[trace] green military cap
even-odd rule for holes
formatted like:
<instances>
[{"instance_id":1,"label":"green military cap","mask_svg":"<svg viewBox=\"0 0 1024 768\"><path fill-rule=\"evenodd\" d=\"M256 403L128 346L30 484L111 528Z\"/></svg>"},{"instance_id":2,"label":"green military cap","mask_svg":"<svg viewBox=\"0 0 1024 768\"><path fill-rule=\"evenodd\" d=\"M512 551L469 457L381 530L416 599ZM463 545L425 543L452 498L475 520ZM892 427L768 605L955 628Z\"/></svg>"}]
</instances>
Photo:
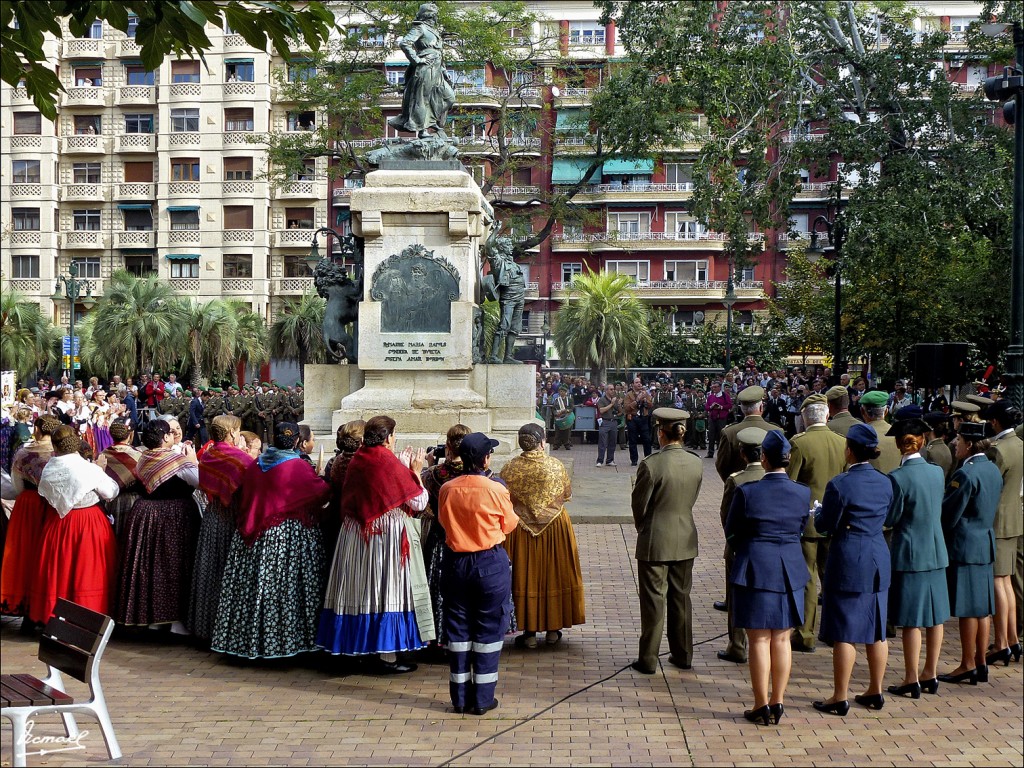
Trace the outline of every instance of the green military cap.
<instances>
[{"instance_id":1,"label":"green military cap","mask_svg":"<svg viewBox=\"0 0 1024 768\"><path fill-rule=\"evenodd\" d=\"M886 405L888 401L888 395L886 392L879 390L873 390L863 394L860 399L859 404L870 407L877 407Z\"/></svg>"},{"instance_id":2,"label":"green military cap","mask_svg":"<svg viewBox=\"0 0 1024 768\"><path fill-rule=\"evenodd\" d=\"M263 381L265 382L261 382L261 386L266 387L267 387L271 386L270 382L269 382Z\"/></svg>"},{"instance_id":3,"label":"green military cap","mask_svg":"<svg viewBox=\"0 0 1024 768\"><path fill-rule=\"evenodd\" d=\"M848 396L848 391L846 387L837 385L830 388L824 393L827 401L837 400L844 396Z\"/></svg>"},{"instance_id":4,"label":"green military cap","mask_svg":"<svg viewBox=\"0 0 1024 768\"><path fill-rule=\"evenodd\" d=\"M682 421L686 421L690 418L690 414L685 410L669 407L664 407L653 410L653 417L661 423L671 424Z\"/></svg>"},{"instance_id":5,"label":"green military cap","mask_svg":"<svg viewBox=\"0 0 1024 768\"><path fill-rule=\"evenodd\" d=\"M766 394L764 388L754 385L745 388L738 393L737 398L738 402L742 404L751 404L760 402L764 399Z\"/></svg>"},{"instance_id":6,"label":"green military cap","mask_svg":"<svg viewBox=\"0 0 1024 768\"><path fill-rule=\"evenodd\" d=\"M742 444L750 446L761 445L768 432L760 427L746 427L738 432L736 436L738 441Z\"/></svg>"},{"instance_id":7,"label":"green military cap","mask_svg":"<svg viewBox=\"0 0 1024 768\"><path fill-rule=\"evenodd\" d=\"M965 396L964 400L967 402L972 403L982 409L986 408L994 402L990 398L975 394L970 394Z\"/></svg>"},{"instance_id":8,"label":"green military cap","mask_svg":"<svg viewBox=\"0 0 1024 768\"><path fill-rule=\"evenodd\" d=\"M189 397L193 396L193 394L191 390L185 390L183 394L185 395L183 396L189 396Z\"/></svg>"},{"instance_id":9,"label":"green military cap","mask_svg":"<svg viewBox=\"0 0 1024 768\"><path fill-rule=\"evenodd\" d=\"M819 393L813 393L805 398L801 405L801 410L809 406L818 404L827 405L827 398L825 394Z\"/></svg>"},{"instance_id":10,"label":"green military cap","mask_svg":"<svg viewBox=\"0 0 1024 768\"><path fill-rule=\"evenodd\" d=\"M294 386L301 387L305 386L304 385L302 381L297 381Z\"/></svg>"},{"instance_id":11,"label":"green military cap","mask_svg":"<svg viewBox=\"0 0 1024 768\"><path fill-rule=\"evenodd\" d=\"M976 404L959 400L955 400L951 404L954 413L965 415L976 414L980 412L981 408Z\"/></svg>"}]
</instances>

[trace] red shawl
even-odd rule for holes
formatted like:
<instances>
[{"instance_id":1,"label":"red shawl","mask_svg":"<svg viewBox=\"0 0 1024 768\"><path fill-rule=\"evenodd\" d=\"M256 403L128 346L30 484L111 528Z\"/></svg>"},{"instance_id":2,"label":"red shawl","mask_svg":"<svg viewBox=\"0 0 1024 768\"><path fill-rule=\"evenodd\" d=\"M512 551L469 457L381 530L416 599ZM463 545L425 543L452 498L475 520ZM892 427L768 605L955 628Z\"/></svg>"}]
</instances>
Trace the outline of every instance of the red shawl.
<instances>
[{"instance_id":1,"label":"red shawl","mask_svg":"<svg viewBox=\"0 0 1024 768\"><path fill-rule=\"evenodd\" d=\"M294 458L277 464L265 471L254 461L247 467L241 480L237 514L238 530L246 545L250 546L266 531L288 520L297 519L308 527L316 525L319 519L320 511L330 496L330 488L307 462Z\"/></svg>"},{"instance_id":2,"label":"red shawl","mask_svg":"<svg viewBox=\"0 0 1024 768\"><path fill-rule=\"evenodd\" d=\"M342 517L351 517L359 521L363 527L364 535L371 535L374 522L391 510L399 507L417 497L423 490L412 470L404 466L392 452L384 446L368 447L364 445L357 450L348 465L341 497Z\"/></svg>"},{"instance_id":3,"label":"red shawl","mask_svg":"<svg viewBox=\"0 0 1024 768\"><path fill-rule=\"evenodd\" d=\"M130 445L116 444L105 449L101 455L105 456L107 461L105 469L106 474L114 480L122 491L139 481L134 472L138 462L141 457L141 453Z\"/></svg>"},{"instance_id":4,"label":"red shawl","mask_svg":"<svg viewBox=\"0 0 1024 768\"><path fill-rule=\"evenodd\" d=\"M227 442L217 442L209 446L203 453L199 460L199 487L211 500L216 499L226 508L230 505L232 497L241 484L245 471L255 460L245 452Z\"/></svg>"},{"instance_id":5,"label":"red shawl","mask_svg":"<svg viewBox=\"0 0 1024 768\"><path fill-rule=\"evenodd\" d=\"M183 469L195 465L192 461L186 458L174 448L157 448L145 451L141 456L136 465L136 474L148 493L153 493L160 485L169 480Z\"/></svg>"}]
</instances>

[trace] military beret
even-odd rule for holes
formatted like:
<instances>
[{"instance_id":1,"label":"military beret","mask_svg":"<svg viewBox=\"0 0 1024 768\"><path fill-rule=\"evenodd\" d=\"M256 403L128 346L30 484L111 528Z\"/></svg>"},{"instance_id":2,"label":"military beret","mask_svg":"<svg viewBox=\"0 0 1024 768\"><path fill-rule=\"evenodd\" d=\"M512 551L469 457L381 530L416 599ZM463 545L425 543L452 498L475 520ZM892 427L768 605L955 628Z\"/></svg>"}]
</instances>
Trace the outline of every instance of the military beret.
<instances>
[{"instance_id":1,"label":"military beret","mask_svg":"<svg viewBox=\"0 0 1024 768\"><path fill-rule=\"evenodd\" d=\"M879 441L875 430L863 423L858 423L851 427L846 436L848 441L867 448L877 448Z\"/></svg>"},{"instance_id":2,"label":"military beret","mask_svg":"<svg viewBox=\"0 0 1024 768\"><path fill-rule=\"evenodd\" d=\"M768 431L758 427L747 427L737 432L737 439L741 444L750 446L757 445L761 445L768 433Z\"/></svg>"},{"instance_id":3,"label":"military beret","mask_svg":"<svg viewBox=\"0 0 1024 768\"><path fill-rule=\"evenodd\" d=\"M264 381L264 382L261 383L261 386L266 387L267 387L271 386L269 382Z\"/></svg>"},{"instance_id":4,"label":"military beret","mask_svg":"<svg viewBox=\"0 0 1024 768\"><path fill-rule=\"evenodd\" d=\"M921 419L924 414L923 408L918 405L909 405L901 408L895 413L894 418L899 421L917 419Z\"/></svg>"},{"instance_id":5,"label":"military beret","mask_svg":"<svg viewBox=\"0 0 1024 768\"><path fill-rule=\"evenodd\" d=\"M973 403L959 400L955 400L950 404L954 412L965 415L980 413L980 406Z\"/></svg>"},{"instance_id":6,"label":"military beret","mask_svg":"<svg viewBox=\"0 0 1024 768\"><path fill-rule=\"evenodd\" d=\"M964 401L971 403L980 407L980 408L984 408L992 404L994 402L990 398L976 394L969 394L964 397Z\"/></svg>"},{"instance_id":7,"label":"military beret","mask_svg":"<svg viewBox=\"0 0 1024 768\"><path fill-rule=\"evenodd\" d=\"M785 455L791 453L791 445L782 432L778 430L772 430L765 435L762 444L762 451L772 465L777 466L781 465Z\"/></svg>"},{"instance_id":8,"label":"military beret","mask_svg":"<svg viewBox=\"0 0 1024 768\"><path fill-rule=\"evenodd\" d=\"M826 398L828 401L837 400L849 394L847 387L837 385L829 388L825 393Z\"/></svg>"},{"instance_id":9,"label":"military beret","mask_svg":"<svg viewBox=\"0 0 1024 768\"><path fill-rule=\"evenodd\" d=\"M757 385L746 387L738 393L737 398L738 402L742 404L751 404L760 402L764 399L766 394L764 389Z\"/></svg>"},{"instance_id":10,"label":"military beret","mask_svg":"<svg viewBox=\"0 0 1024 768\"><path fill-rule=\"evenodd\" d=\"M963 421L957 430L958 435L970 441L979 441L987 437L986 426L984 423Z\"/></svg>"},{"instance_id":11,"label":"military beret","mask_svg":"<svg viewBox=\"0 0 1024 768\"><path fill-rule=\"evenodd\" d=\"M822 405L827 405L827 399L825 394L819 393L813 393L805 398L801 405L801 410L809 406L821 404Z\"/></svg>"},{"instance_id":12,"label":"military beret","mask_svg":"<svg viewBox=\"0 0 1024 768\"><path fill-rule=\"evenodd\" d=\"M302 381L297 381L294 386L301 387L305 386L304 385Z\"/></svg>"},{"instance_id":13,"label":"military beret","mask_svg":"<svg viewBox=\"0 0 1024 768\"><path fill-rule=\"evenodd\" d=\"M870 407L877 407L886 405L888 401L888 396L886 392L879 390L873 390L863 394L860 399L859 404Z\"/></svg>"},{"instance_id":14,"label":"military beret","mask_svg":"<svg viewBox=\"0 0 1024 768\"><path fill-rule=\"evenodd\" d=\"M660 422L669 424L689 420L690 414L685 410L667 407L654 409L653 414L654 418Z\"/></svg>"},{"instance_id":15,"label":"military beret","mask_svg":"<svg viewBox=\"0 0 1024 768\"><path fill-rule=\"evenodd\" d=\"M185 396L189 396L189 397L193 396L193 394L192 390L185 390L184 393Z\"/></svg>"}]
</instances>

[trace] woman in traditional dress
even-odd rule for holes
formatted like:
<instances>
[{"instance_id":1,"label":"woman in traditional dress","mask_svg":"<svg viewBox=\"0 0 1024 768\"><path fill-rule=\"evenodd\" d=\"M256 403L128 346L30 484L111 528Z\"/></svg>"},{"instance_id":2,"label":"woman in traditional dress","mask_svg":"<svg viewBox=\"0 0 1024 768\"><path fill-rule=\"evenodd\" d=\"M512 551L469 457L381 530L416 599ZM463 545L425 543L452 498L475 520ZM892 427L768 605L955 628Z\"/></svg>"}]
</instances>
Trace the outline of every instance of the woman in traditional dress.
<instances>
[{"instance_id":1,"label":"woman in traditional dress","mask_svg":"<svg viewBox=\"0 0 1024 768\"><path fill-rule=\"evenodd\" d=\"M961 662L952 672L937 676L941 682L975 684L989 681L986 655L992 615L995 611L994 565L996 550L994 523L1002 489L1002 477L998 467L984 454L992 444L986 436L984 423L962 421L957 428L955 460L963 464L953 473L942 503L942 522L948 550L949 566L946 572L951 614L958 617L961 646Z\"/></svg>"},{"instance_id":2,"label":"woman in traditional dress","mask_svg":"<svg viewBox=\"0 0 1024 768\"><path fill-rule=\"evenodd\" d=\"M585 623L584 591L576 539L564 504L571 499L571 486L568 474L562 463L545 453L545 432L542 426L531 423L520 427L518 441L523 453L506 464L500 475L508 488L519 524L506 538L504 544L512 564L512 593L518 623L525 632L515 639L517 647L537 648L537 632L545 632L545 642L552 646L562 638L562 629Z\"/></svg>"},{"instance_id":3,"label":"woman in traditional dress","mask_svg":"<svg viewBox=\"0 0 1024 768\"><path fill-rule=\"evenodd\" d=\"M187 626L195 637L205 641L211 640L216 621L224 571L231 542L236 530L235 518L237 513L236 494L246 471L255 460L236 446L242 421L232 414L222 414L213 419L210 431L213 443L199 459L199 488L205 495L207 502L200 528L193 577Z\"/></svg>"},{"instance_id":4,"label":"woman in traditional dress","mask_svg":"<svg viewBox=\"0 0 1024 768\"><path fill-rule=\"evenodd\" d=\"M109 431L109 425L113 414L112 405L108 403L107 394L102 390L96 390L93 394L92 401L89 406L92 412L92 439L91 444L97 456L114 443Z\"/></svg>"},{"instance_id":5,"label":"woman in traditional dress","mask_svg":"<svg viewBox=\"0 0 1024 768\"><path fill-rule=\"evenodd\" d=\"M142 487L135 473L137 464L142 455L133 445L134 432L127 422L118 420L112 423L109 430L114 443L99 456L96 462L119 487L119 492L116 498L107 501L106 506L107 515L113 518L115 532L119 537L123 530L124 520L142 492Z\"/></svg>"},{"instance_id":6,"label":"woman in traditional dress","mask_svg":"<svg viewBox=\"0 0 1024 768\"><path fill-rule=\"evenodd\" d=\"M51 435L62 424L53 416L42 416L35 421L34 441L22 447L14 457L11 470L12 485L17 496L11 515L4 545L2 572L0 576L0 611L5 615L28 616L29 592L36 573L46 509L46 501L38 494L38 486L43 469L53 454ZM25 630L32 628L28 619L22 623Z\"/></svg>"},{"instance_id":7,"label":"woman in traditional dress","mask_svg":"<svg viewBox=\"0 0 1024 768\"><path fill-rule=\"evenodd\" d=\"M411 29L400 42L399 46L411 63L406 71L401 114L388 120L390 126L399 130L413 132L420 138L429 137L429 129L433 128L442 139L446 138L444 127L449 111L455 103L455 94L442 60L443 40L439 31L435 28L438 18L438 7L432 3L424 3L419 8Z\"/></svg>"},{"instance_id":8,"label":"woman in traditional dress","mask_svg":"<svg viewBox=\"0 0 1024 768\"><path fill-rule=\"evenodd\" d=\"M437 518L439 490L445 483L464 474L464 465L458 453L462 440L471 430L465 425L457 424L448 429L444 449L444 460L423 468L420 479L428 492L428 505L419 518L423 521L423 552L433 612L438 645L446 645L446 636L444 628L444 601L441 587L445 553L445 532Z\"/></svg>"},{"instance_id":9,"label":"woman in traditional dress","mask_svg":"<svg viewBox=\"0 0 1024 768\"><path fill-rule=\"evenodd\" d=\"M883 527L893 496L892 486L888 477L868 463L880 455L876 430L864 424L856 424L846 436L846 462L850 469L828 482L821 508L815 513L815 527L821 533L832 537L822 585L823 596L820 638L833 646L834 692L828 699L812 702L815 710L843 717L849 712L848 689L856 658L856 644L865 644L870 678L867 693L854 696L856 703L878 711L885 705L882 684L887 659L886 622L891 570L890 555L883 536Z\"/></svg>"},{"instance_id":10,"label":"woman in traditional dress","mask_svg":"<svg viewBox=\"0 0 1024 768\"><path fill-rule=\"evenodd\" d=\"M362 444L349 464L342 493L342 527L335 552L323 610L317 634L317 643L330 653L359 656L376 655L375 671L386 674L412 672L417 665L398 661L396 653L421 649L435 636L426 582L419 546L418 529L406 523L410 514L424 510L429 497L420 480L425 451L406 448L400 457L394 456L395 420L381 414L366 421ZM414 571L421 573L419 612L414 594Z\"/></svg>"},{"instance_id":11,"label":"woman in traditional dress","mask_svg":"<svg viewBox=\"0 0 1024 768\"><path fill-rule=\"evenodd\" d=\"M336 454L329 462L324 474L331 488L331 499L323 526L325 549L329 557L333 557L341 525L341 497L348 466L359 447L361 446L365 424L365 420L353 420L340 426L336 435Z\"/></svg>"},{"instance_id":12,"label":"woman in traditional dress","mask_svg":"<svg viewBox=\"0 0 1024 768\"><path fill-rule=\"evenodd\" d=\"M325 558L319 521L330 494L329 487L299 455L297 448L300 437L298 425L282 421L275 426L274 443L244 470L237 499L237 530L231 538L211 645L212 650L251 659L285 657L317 649L316 631L324 584Z\"/></svg>"},{"instance_id":13,"label":"woman in traditional dress","mask_svg":"<svg viewBox=\"0 0 1024 768\"><path fill-rule=\"evenodd\" d=\"M142 441L146 449L137 463L136 473L145 491L126 516L121 551L119 597L116 618L119 623L131 626L170 625L174 634L188 634L183 624L187 614L195 547L200 519L192 495L199 482L198 466L191 446L186 446L184 455L173 447L173 439L167 422L155 420L148 423L143 432Z\"/></svg>"},{"instance_id":14,"label":"woman in traditional dress","mask_svg":"<svg viewBox=\"0 0 1024 768\"><path fill-rule=\"evenodd\" d=\"M895 494L885 523L891 530L892 582L889 593L889 620L895 626L902 627L905 673L903 683L887 688L891 694L919 699L923 691L932 694L938 692L937 667L943 639L943 624L950 616L946 570L948 559L941 523L943 493L945 480L942 468L925 461L920 452L925 442L924 436L931 428L921 419L897 420L889 433L893 436L902 455L901 465L889 474ZM925 631L926 653L924 671L919 674L923 627Z\"/></svg>"},{"instance_id":15,"label":"woman in traditional dress","mask_svg":"<svg viewBox=\"0 0 1024 768\"><path fill-rule=\"evenodd\" d=\"M42 471L38 492L50 505L41 541L36 574L31 591L29 619L39 625L49 620L58 599L65 599L102 614L110 614L114 597L117 560L117 544L115 535L100 501L116 498L119 486L98 466L83 459L78 452L82 440L74 427L62 424L52 435L53 456Z\"/></svg>"}]
</instances>

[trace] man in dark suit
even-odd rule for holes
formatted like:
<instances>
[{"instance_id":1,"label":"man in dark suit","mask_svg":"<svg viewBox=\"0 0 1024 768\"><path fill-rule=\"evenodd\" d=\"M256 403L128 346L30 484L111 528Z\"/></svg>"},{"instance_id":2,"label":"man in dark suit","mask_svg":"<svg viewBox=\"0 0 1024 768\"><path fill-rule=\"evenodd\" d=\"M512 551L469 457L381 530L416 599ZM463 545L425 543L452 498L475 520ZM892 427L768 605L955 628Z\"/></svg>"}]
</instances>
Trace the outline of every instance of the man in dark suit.
<instances>
[{"instance_id":1,"label":"man in dark suit","mask_svg":"<svg viewBox=\"0 0 1024 768\"><path fill-rule=\"evenodd\" d=\"M203 389L195 392L193 397L189 404L187 425L184 438L192 440L194 445L201 446L207 442L207 431L204 419L205 401L210 397L209 390Z\"/></svg>"},{"instance_id":2,"label":"man in dark suit","mask_svg":"<svg viewBox=\"0 0 1024 768\"><path fill-rule=\"evenodd\" d=\"M764 419L768 422L775 425L781 429L785 427L785 420L788 403L786 399L782 397L779 384L773 384L770 391L764 406Z\"/></svg>"},{"instance_id":3,"label":"man in dark suit","mask_svg":"<svg viewBox=\"0 0 1024 768\"><path fill-rule=\"evenodd\" d=\"M654 674L658 664L658 653L665 624L667 608L670 663L687 670L692 664L692 609L690 597L693 562L697 554L697 532L693 518L693 507L700 490L703 472L701 460L684 449L682 442L689 413L673 408L662 408L654 411L660 451L645 458L639 465L631 499L632 511L638 536L635 554L638 566L641 630L638 658L631 667L644 674Z\"/></svg>"}]
</instances>

